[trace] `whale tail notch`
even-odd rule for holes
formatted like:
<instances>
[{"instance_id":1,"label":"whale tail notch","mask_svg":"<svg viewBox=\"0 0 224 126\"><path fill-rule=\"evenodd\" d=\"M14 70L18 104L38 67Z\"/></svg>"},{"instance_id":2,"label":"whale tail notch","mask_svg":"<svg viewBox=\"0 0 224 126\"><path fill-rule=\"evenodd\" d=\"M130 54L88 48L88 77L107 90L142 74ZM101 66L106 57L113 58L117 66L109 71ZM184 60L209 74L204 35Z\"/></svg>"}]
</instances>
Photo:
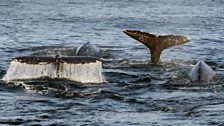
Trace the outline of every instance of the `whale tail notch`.
<instances>
[{"instance_id":1,"label":"whale tail notch","mask_svg":"<svg viewBox=\"0 0 224 126\"><path fill-rule=\"evenodd\" d=\"M123 32L127 35L131 37L148 47L151 53L151 60L152 64L156 65L159 61L161 53L164 49L181 44L188 42L189 40L188 38L183 36L178 35L174 35L156 36L156 35L145 32L140 31L136 30L124 30Z\"/></svg>"}]
</instances>

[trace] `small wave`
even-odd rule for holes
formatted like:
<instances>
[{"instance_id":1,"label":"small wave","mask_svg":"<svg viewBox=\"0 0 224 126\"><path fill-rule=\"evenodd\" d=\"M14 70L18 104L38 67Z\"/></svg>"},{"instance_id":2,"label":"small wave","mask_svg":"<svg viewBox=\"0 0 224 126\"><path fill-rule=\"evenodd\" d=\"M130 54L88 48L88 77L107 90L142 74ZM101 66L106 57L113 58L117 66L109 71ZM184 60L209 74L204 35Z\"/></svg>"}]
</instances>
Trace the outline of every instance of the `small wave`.
<instances>
[{"instance_id":1,"label":"small wave","mask_svg":"<svg viewBox=\"0 0 224 126\"><path fill-rule=\"evenodd\" d=\"M51 46L43 46L39 47L34 47L32 50L32 55L60 55L75 56L76 54L76 52L77 48L75 47L67 47Z\"/></svg>"},{"instance_id":2,"label":"small wave","mask_svg":"<svg viewBox=\"0 0 224 126\"><path fill-rule=\"evenodd\" d=\"M0 119L0 123L2 124L13 125L21 125L27 122L29 120L25 120L21 118L10 119L6 118L8 119Z\"/></svg>"}]
</instances>

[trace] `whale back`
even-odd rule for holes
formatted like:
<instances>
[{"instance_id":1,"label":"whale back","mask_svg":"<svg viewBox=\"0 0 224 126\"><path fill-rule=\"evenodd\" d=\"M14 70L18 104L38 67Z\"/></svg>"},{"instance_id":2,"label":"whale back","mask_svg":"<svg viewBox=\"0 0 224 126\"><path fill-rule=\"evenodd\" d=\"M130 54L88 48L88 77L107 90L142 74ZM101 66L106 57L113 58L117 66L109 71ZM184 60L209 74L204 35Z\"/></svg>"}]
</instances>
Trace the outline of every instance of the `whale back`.
<instances>
[{"instance_id":1,"label":"whale back","mask_svg":"<svg viewBox=\"0 0 224 126\"><path fill-rule=\"evenodd\" d=\"M82 45L77 49L76 54L78 56L89 56L96 57L100 57L100 53L96 46L92 44L89 42L86 43Z\"/></svg>"},{"instance_id":2,"label":"whale back","mask_svg":"<svg viewBox=\"0 0 224 126\"><path fill-rule=\"evenodd\" d=\"M200 81L204 82L208 82L212 80L215 76L216 75L215 71L213 71L211 67L207 65L204 61L198 61L200 62L196 62L198 63L194 66L189 74L189 79L193 82Z\"/></svg>"}]
</instances>

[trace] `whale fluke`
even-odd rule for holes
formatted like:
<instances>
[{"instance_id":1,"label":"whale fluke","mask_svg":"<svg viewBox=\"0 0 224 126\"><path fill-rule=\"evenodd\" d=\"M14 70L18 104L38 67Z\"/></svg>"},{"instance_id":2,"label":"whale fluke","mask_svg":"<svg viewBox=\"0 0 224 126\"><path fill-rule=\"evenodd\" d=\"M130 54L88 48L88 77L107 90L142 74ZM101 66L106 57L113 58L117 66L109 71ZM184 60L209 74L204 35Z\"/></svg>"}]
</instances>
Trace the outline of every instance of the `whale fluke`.
<instances>
[{"instance_id":1,"label":"whale fluke","mask_svg":"<svg viewBox=\"0 0 224 126\"><path fill-rule=\"evenodd\" d=\"M181 44L188 42L189 40L188 38L183 36L177 35L173 35L157 36L149 33L136 30L124 30L123 32L129 36L137 40L143 44L148 47L151 53L151 62L155 65L159 62L160 56L162 51L167 48Z\"/></svg>"},{"instance_id":2,"label":"whale fluke","mask_svg":"<svg viewBox=\"0 0 224 126\"><path fill-rule=\"evenodd\" d=\"M188 76L189 76L189 79L193 82L200 81L204 82L208 82L213 79L214 79L214 78L216 74L212 69L211 67L207 65L204 61L199 61L192 69Z\"/></svg>"},{"instance_id":3,"label":"whale fluke","mask_svg":"<svg viewBox=\"0 0 224 126\"><path fill-rule=\"evenodd\" d=\"M92 57L82 56L72 56L68 57L57 55L55 57L49 56L27 56L19 57L12 59L9 68L3 78L3 80L8 82L13 81L21 80L40 79L44 78L57 79L63 79L75 81L83 83L101 83L105 82L104 75L103 77L102 70L102 63L100 59Z\"/></svg>"}]
</instances>

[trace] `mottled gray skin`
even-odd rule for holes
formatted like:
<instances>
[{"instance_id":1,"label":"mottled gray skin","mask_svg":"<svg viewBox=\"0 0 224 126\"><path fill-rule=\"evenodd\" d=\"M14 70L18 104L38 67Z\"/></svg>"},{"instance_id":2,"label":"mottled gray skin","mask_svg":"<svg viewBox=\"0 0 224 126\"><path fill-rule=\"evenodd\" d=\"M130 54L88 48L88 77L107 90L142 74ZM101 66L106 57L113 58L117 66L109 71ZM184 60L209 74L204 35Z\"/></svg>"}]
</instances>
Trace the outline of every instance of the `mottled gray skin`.
<instances>
[{"instance_id":1,"label":"mottled gray skin","mask_svg":"<svg viewBox=\"0 0 224 126\"><path fill-rule=\"evenodd\" d=\"M204 61L199 61L192 69L190 73L188 75L189 79L193 82L208 82L208 83L212 80L213 80L216 74L215 71L213 71L211 67L207 65Z\"/></svg>"},{"instance_id":2,"label":"mottled gray skin","mask_svg":"<svg viewBox=\"0 0 224 126\"><path fill-rule=\"evenodd\" d=\"M100 57L100 53L98 49L97 49L95 45L94 45L89 42L88 42L84 44L77 49L76 54L78 56L89 56L96 57Z\"/></svg>"},{"instance_id":3,"label":"mottled gray skin","mask_svg":"<svg viewBox=\"0 0 224 126\"><path fill-rule=\"evenodd\" d=\"M177 35L172 35L158 36L145 32L134 30L124 30L123 32L129 36L137 40L141 43L148 47L151 53L151 60L152 64L156 65L159 62L161 53L164 49L181 44L188 42L190 40L186 37Z\"/></svg>"}]
</instances>

